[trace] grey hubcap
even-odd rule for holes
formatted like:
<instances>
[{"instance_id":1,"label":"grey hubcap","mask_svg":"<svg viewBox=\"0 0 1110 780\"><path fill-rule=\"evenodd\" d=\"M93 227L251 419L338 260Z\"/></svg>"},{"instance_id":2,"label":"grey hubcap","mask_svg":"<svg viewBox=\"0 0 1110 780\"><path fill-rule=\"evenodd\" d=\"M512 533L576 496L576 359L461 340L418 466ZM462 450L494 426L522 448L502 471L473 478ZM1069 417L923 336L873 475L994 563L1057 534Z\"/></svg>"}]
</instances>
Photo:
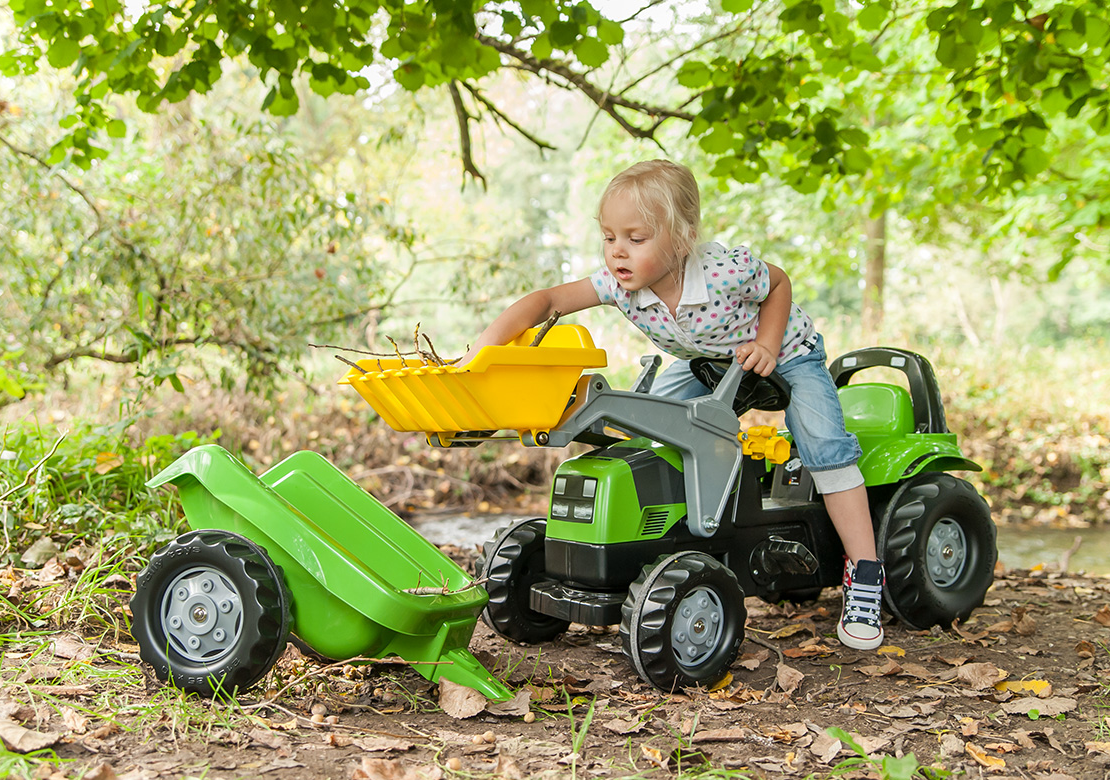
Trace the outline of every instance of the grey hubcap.
<instances>
[{"instance_id":1,"label":"grey hubcap","mask_svg":"<svg viewBox=\"0 0 1110 780\"><path fill-rule=\"evenodd\" d=\"M963 531L958 523L949 518L942 518L934 526L928 537L926 552L926 566L930 576L937 586L946 587L955 583L963 571L967 561L967 542Z\"/></svg>"},{"instance_id":2,"label":"grey hubcap","mask_svg":"<svg viewBox=\"0 0 1110 780\"><path fill-rule=\"evenodd\" d=\"M174 650L191 662L210 664L218 662L231 652L241 636L243 613L240 595L236 587L215 568L203 565L188 569L174 579L163 595L160 612L163 630Z\"/></svg>"},{"instance_id":3,"label":"grey hubcap","mask_svg":"<svg viewBox=\"0 0 1110 780\"><path fill-rule=\"evenodd\" d=\"M716 649L720 641L723 619L723 607L716 593L704 587L699 587L690 592L679 604L675 614L671 632L671 643L678 661L685 666L693 666L706 660Z\"/></svg>"}]
</instances>

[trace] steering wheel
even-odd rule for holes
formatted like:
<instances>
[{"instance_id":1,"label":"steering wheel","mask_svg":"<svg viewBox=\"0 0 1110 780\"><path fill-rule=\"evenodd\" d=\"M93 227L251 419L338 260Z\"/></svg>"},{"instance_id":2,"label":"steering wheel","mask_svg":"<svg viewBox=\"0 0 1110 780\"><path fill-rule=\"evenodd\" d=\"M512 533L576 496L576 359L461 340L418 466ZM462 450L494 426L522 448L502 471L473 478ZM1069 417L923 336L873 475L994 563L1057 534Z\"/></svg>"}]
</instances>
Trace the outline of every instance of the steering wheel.
<instances>
[{"instance_id":1,"label":"steering wheel","mask_svg":"<svg viewBox=\"0 0 1110 780\"><path fill-rule=\"evenodd\" d=\"M775 370L765 377L748 370L741 380L732 404L734 412L739 416L752 409L764 411L782 411L790 404L791 393L790 384ZM730 363L706 358L696 358L690 362L691 373L710 390L716 388Z\"/></svg>"}]
</instances>

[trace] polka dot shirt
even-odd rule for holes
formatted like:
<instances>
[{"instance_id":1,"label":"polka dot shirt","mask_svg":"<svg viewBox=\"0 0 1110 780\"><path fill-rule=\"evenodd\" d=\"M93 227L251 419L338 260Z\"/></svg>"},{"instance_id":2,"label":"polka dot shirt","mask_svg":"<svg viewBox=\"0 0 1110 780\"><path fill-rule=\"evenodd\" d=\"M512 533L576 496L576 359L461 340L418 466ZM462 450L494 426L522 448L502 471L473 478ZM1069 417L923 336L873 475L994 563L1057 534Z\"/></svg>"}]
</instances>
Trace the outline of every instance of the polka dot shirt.
<instances>
[{"instance_id":1,"label":"polka dot shirt","mask_svg":"<svg viewBox=\"0 0 1110 780\"><path fill-rule=\"evenodd\" d=\"M699 357L731 358L740 345L754 340L758 331L760 303L767 297L770 287L769 267L744 247L729 249L713 242L699 247L686 263L682 294L674 316L650 288L629 292L622 289L606 267L589 277L601 303L615 306L663 351L677 358L689 360ZM815 337L815 328L812 320L797 304L793 304L778 358L779 364L809 352Z\"/></svg>"}]
</instances>

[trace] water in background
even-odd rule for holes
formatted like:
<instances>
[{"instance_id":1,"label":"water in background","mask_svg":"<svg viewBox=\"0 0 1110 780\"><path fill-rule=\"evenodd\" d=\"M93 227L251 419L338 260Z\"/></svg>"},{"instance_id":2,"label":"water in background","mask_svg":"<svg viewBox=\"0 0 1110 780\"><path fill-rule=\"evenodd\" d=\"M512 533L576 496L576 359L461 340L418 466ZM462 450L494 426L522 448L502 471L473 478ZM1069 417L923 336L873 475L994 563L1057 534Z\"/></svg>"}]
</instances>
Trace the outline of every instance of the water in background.
<instances>
[{"instance_id":1,"label":"water in background","mask_svg":"<svg viewBox=\"0 0 1110 780\"><path fill-rule=\"evenodd\" d=\"M1062 556L1074 545L1076 537L1082 538L1079 548L1070 558L1069 571L1110 577L1110 526L1076 530L1070 529L1032 528L1005 525L998 528L998 548L1000 561L1008 568L1032 568L1040 564L1054 569L1059 567ZM519 515L472 516L456 515L427 515L412 518L410 522L421 534L437 545L453 544L462 547L479 546L493 537L496 530L525 518Z\"/></svg>"}]
</instances>

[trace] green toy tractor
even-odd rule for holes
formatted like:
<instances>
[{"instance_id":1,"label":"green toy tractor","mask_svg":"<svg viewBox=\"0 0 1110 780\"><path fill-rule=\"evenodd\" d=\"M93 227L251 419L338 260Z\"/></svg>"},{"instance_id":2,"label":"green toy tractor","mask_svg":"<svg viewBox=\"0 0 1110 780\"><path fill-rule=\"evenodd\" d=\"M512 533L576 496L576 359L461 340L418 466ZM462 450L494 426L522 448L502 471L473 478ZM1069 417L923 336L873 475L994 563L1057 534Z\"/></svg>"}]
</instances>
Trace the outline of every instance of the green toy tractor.
<instances>
[{"instance_id":1,"label":"green toy tractor","mask_svg":"<svg viewBox=\"0 0 1110 780\"><path fill-rule=\"evenodd\" d=\"M631 392L614 391L597 375L580 381L574 403L545 443L587 442L597 448L560 464L553 480L548 517L525 520L500 531L484 547L480 570L490 597L481 617L499 635L524 644L550 641L572 622L600 626L618 624L624 653L643 679L666 691L693 685L711 686L726 675L745 637L745 596L806 601L841 583L844 551L810 476L787 439L759 429L739 435L738 415L751 408L782 410L789 401L789 386L775 374L765 380L731 365L710 396L686 402L648 396L659 360L652 357ZM994 577L996 531L987 504L969 483L946 472L980 469L962 454L947 425L934 371L922 356L898 349L872 348L846 354L831 365L849 430L857 435L864 453L859 465L865 477L880 556L886 569L885 609L916 630L965 618L981 603ZM908 384L848 383L857 372L880 367L901 371ZM721 371L701 374L710 387Z\"/></svg>"},{"instance_id":2,"label":"green toy tractor","mask_svg":"<svg viewBox=\"0 0 1110 780\"><path fill-rule=\"evenodd\" d=\"M735 363L722 372L706 369L710 396L681 402L648 394L660 361L651 357L631 391L611 390L603 376L582 371L605 365L605 355L579 325L529 331L509 345L486 347L465 367L402 359L363 360L343 378L397 431L423 431L434 446L475 446L509 430L525 446L591 445L593 450L564 462L554 475L548 517L526 520L501 531L485 546L479 569L487 590L478 589L461 568L318 454L300 451L258 477L215 444L193 449L149 483L177 485L192 530L157 552L137 579L132 630L144 658L162 680L202 695L233 694L264 678L291 636L325 658L401 656L432 681L449 680L502 700L512 693L477 662L467 647L479 616L498 634L521 643L549 641L573 623L619 625L624 651L641 677L664 690L716 683L726 675L745 636L745 596L803 601L840 582L843 550L810 477L785 438L773 430L740 430L739 415L750 408L783 409L789 401L789 387L778 377L745 376ZM947 426L935 377L928 362L911 352L871 348L843 356L831 366L850 430L858 436L879 548L887 572L886 609L910 627L946 626L981 604L994 575L996 533L985 500L948 470L979 468L963 456ZM909 385L847 383L854 373L877 367L900 370Z\"/></svg>"}]
</instances>

